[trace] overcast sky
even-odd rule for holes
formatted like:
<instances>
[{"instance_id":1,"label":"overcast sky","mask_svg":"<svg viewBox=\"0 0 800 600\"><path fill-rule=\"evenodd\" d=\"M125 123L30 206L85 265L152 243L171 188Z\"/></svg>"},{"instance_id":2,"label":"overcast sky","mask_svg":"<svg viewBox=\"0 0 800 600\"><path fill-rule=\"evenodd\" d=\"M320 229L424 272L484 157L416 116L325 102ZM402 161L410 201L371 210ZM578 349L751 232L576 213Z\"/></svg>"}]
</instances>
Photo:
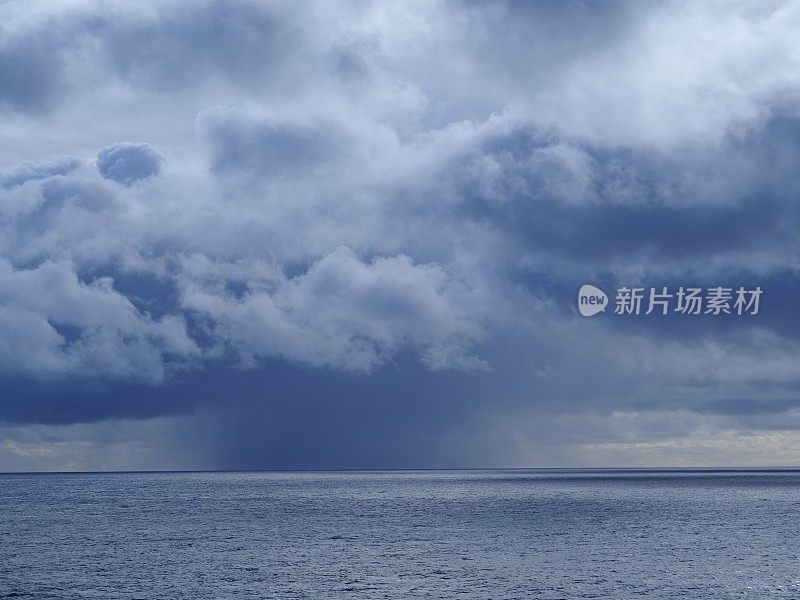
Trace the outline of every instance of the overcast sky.
<instances>
[{"instance_id":1,"label":"overcast sky","mask_svg":"<svg viewBox=\"0 0 800 600\"><path fill-rule=\"evenodd\" d=\"M179 2L5 1L0 1L0 470L717 465L796 465L800 463L800 197L800 2ZM611 308L589 319L578 314L577 291L588 282L614 296L619 287L763 289L756 315L615 315Z\"/></svg>"}]
</instances>

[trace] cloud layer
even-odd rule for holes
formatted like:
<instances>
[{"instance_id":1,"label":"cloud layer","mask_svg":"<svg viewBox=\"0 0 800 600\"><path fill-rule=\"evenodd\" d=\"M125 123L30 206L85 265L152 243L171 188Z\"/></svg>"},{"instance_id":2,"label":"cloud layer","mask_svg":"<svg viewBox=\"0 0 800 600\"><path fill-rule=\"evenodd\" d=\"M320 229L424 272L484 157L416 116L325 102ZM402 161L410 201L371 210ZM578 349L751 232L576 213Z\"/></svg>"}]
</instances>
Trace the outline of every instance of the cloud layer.
<instances>
[{"instance_id":1,"label":"cloud layer","mask_svg":"<svg viewBox=\"0 0 800 600\"><path fill-rule=\"evenodd\" d=\"M132 9L119 2L5 3L0 6L0 240L0 375L9 392L0 402L0 419L54 422L144 415L133 405L110 407L126 385L190 395L192 381L212 373L223 379L274 368L290 381L309 372L330 374L363 387L331 395L382 394L386 371L414 363L425 373L453 373L452 388L413 373L426 384L410 393L435 401L442 393L472 398L454 412L499 431L541 415L566 431L580 419L649 436L653 414L713 415L702 426L724 428L750 405L789 414L797 404L800 330L795 312L780 307L797 294L800 154L800 52L794 39L800 19L798 2L722 4L616 2L598 5L511 2L265 3L147 2ZM577 288L589 281L611 290L620 285L763 285L763 315L749 319L581 319L573 306ZM226 406L222 394L179 403L185 408ZM52 409L95 396L71 417ZM750 414L734 426L748 432L766 427ZM257 391L245 390L245 406L256 406ZM494 410L483 409L480 398L492 398ZM510 461L524 450L505 447Z\"/></svg>"}]
</instances>

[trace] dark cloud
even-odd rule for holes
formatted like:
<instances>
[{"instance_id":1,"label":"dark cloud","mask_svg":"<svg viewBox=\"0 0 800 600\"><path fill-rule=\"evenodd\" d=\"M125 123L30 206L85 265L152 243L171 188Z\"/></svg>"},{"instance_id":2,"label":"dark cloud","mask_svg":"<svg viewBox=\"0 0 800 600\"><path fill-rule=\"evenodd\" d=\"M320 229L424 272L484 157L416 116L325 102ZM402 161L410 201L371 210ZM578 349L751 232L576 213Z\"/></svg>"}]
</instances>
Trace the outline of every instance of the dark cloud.
<instances>
[{"instance_id":1,"label":"dark cloud","mask_svg":"<svg viewBox=\"0 0 800 600\"><path fill-rule=\"evenodd\" d=\"M58 40L49 37L50 32L38 27L35 31L15 35L12 33L0 34L0 108L5 108L26 113L39 113L51 108L57 104L62 90L62 58L59 52Z\"/></svg>"},{"instance_id":2,"label":"dark cloud","mask_svg":"<svg viewBox=\"0 0 800 600\"><path fill-rule=\"evenodd\" d=\"M428 455L444 466L476 464L480 457L585 457L610 447L604 457L625 456L648 444L692 442L705 430L723 453L732 427L756 436L785 420L793 432L800 338L796 313L800 126L794 106L800 87L794 40L800 15L793 4L760 7L612 2L597 6L574 2L264 4L245 0L227 3L47 4L31 12L0 3L0 102L4 118L0 187L0 382L0 417L8 422L69 428L109 420L170 418L191 420L224 466L421 466ZM620 286L762 286L762 313L756 317L581 318L574 309L577 288L588 281L610 291Z\"/></svg>"},{"instance_id":3,"label":"dark cloud","mask_svg":"<svg viewBox=\"0 0 800 600\"><path fill-rule=\"evenodd\" d=\"M335 123L300 123L276 119L254 118L247 115L216 111L202 116L199 125L203 134L208 140L211 153L212 168L220 172L232 171L256 173L264 177L278 178L295 175L300 171L311 169L334 162L339 154L348 151L348 140L345 132L337 130Z\"/></svg>"},{"instance_id":4,"label":"dark cloud","mask_svg":"<svg viewBox=\"0 0 800 600\"><path fill-rule=\"evenodd\" d=\"M110 17L84 17L84 26L101 44L101 57L107 58L117 75L136 84L164 90L202 84L207 77L217 75L230 82L245 86L258 85L262 77L267 77L284 56L296 50L296 35L290 20L291 12L248 0L224 3L205 0L191 7L175 2L157 6L155 12L148 15L119 11Z\"/></svg>"},{"instance_id":5,"label":"dark cloud","mask_svg":"<svg viewBox=\"0 0 800 600\"><path fill-rule=\"evenodd\" d=\"M104 177L126 185L131 185L137 181L160 174L163 157L157 150L148 144L140 143L120 142L104 147L98 152L96 164L99 172Z\"/></svg>"}]
</instances>

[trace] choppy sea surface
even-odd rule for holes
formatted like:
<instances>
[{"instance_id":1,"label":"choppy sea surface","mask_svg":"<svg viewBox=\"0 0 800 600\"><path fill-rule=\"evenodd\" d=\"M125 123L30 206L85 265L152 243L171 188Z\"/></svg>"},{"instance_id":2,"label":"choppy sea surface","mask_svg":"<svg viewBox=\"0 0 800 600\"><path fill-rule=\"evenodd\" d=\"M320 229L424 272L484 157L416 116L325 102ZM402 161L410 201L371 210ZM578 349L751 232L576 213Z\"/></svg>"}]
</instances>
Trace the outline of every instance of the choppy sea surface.
<instances>
[{"instance_id":1,"label":"choppy sea surface","mask_svg":"<svg viewBox=\"0 0 800 600\"><path fill-rule=\"evenodd\" d=\"M238 598L464 598L701 598L800 598L800 471L536 471L37 474L0 475L0 598Z\"/></svg>"}]
</instances>

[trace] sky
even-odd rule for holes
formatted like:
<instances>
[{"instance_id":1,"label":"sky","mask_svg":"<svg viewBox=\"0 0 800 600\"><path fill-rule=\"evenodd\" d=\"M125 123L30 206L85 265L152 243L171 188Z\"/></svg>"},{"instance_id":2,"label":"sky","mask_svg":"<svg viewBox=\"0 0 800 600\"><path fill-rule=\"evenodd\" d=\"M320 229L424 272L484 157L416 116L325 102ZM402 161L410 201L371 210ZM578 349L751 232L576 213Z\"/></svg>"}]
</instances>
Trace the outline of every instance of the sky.
<instances>
[{"instance_id":1,"label":"sky","mask_svg":"<svg viewBox=\"0 0 800 600\"><path fill-rule=\"evenodd\" d=\"M302 469L800 465L800 203L800 2L476 1L325 2L1 0L0 5L0 471L184 469ZM616 314L619 288L643 288L644 294L665 288L732 289L731 314L682 313ZM608 294L606 309L588 318L579 313L578 289L589 283ZM737 314L733 304L737 290L761 290L758 310Z\"/></svg>"}]
</instances>

